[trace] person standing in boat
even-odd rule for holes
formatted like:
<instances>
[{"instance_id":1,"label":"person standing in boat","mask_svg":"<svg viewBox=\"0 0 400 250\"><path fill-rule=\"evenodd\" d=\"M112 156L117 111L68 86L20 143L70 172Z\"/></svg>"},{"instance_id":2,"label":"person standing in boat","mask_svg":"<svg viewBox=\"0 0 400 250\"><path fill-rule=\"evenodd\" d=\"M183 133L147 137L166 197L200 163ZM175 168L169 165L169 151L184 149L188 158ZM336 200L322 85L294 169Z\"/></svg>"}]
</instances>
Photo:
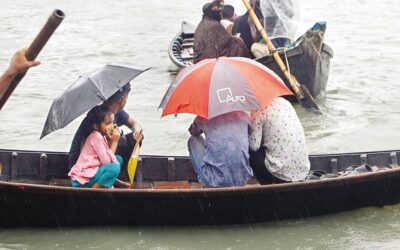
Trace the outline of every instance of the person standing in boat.
<instances>
[{"instance_id":1,"label":"person standing in boat","mask_svg":"<svg viewBox=\"0 0 400 250\"><path fill-rule=\"evenodd\" d=\"M123 160L121 156L115 154L120 136L120 132L118 128L114 123L114 114L111 108L105 105L101 105L95 107L89 111L88 116L93 122L91 127L91 131L83 146L76 164L73 166L68 174L71 178L71 186L76 187L105 188L111 188L116 181L120 171Z\"/></svg>"},{"instance_id":2,"label":"person standing in boat","mask_svg":"<svg viewBox=\"0 0 400 250\"><path fill-rule=\"evenodd\" d=\"M208 3L203 6L203 16L202 20L197 27L194 34L194 57L193 62L196 63L204 59L213 58L220 56L240 56L247 57L249 56L249 52L241 38L231 36L225 28L220 24L221 18L221 11L222 7L219 1L213 1L215 2Z\"/></svg>"},{"instance_id":3,"label":"person standing in boat","mask_svg":"<svg viewBox=\"0 0 400 250\"><path fill-rule=\"evenodd\" d=\"M14 54L11 60L10 64L8 68L0 77L0 97L1 99L9 86L16 76L18 74L26 72L30 67L33 67L38 65L41 63L38 61L28 61L25 55L27 49L26 48L18 51Z\"/></svg>"},{"instance_id":4,"label":"person standing in boat","mask_svg":"<svg viewBox=\"0 0 400 250\"><path fill-rule=\"evenodd\" d=\"M263 24L266 32L269 38L273 44L275 48L284 47L290 46L294 39L296 34L297 26L295 21L299 13L297 1L287 0L260 0L260 7L264 20Z\"/></svg>"},{"instance_id":5,"label":"person standing in boat","mask_svg":"<svg viewBox=\"0 0 400 250\"><path fill-rule=\"evenodd\" d=\"M103 105L109 107L113 112L115 116L115 122L118 127L125 125L134 132L121 136L118 147L117 153L123 156L124 161L126 164L132 152L134 146L137 140L141 142L143 139L143 131L140 123L136 120L124 110L125 105L126 105L129 93L131 89L129 82L123 88L118 91L102 104ZM77 131L75 135L71 144L68 161L69 161L69 168L76 164L79 155L83 144L90 133L92 131L93 117L89 115L90 111L82 122Z\"/></svg>"},{"instance_id":6,"label":"person standing in boat","mask_svg":"<svg viewBox=\"0 0 400 250\"><path fill-rule=\"evenodd\" d=\"M244 186L253 175L253 172L249 165L248 135L249 123L249 118L247 114L241 111L237 111L220 115L209 120L197 116L189 129L191 136L188 141L188 148L190 157L199 181L204 187L215 187Z\"/></svg>"},{"instance_id":7,"label":"person standing in boat","mask_svg":"<svg viewBox=\"0 0 400 250\"><path fill-rule=\"evenodd\" d=\"M250 152L250 165L254 172L256 179L262 184L289 182L300 181L305 179L310 169L310 165L304 131L296 112L290 103L282 97L276 97L268 107L261 111L251 111L251 130L249 138Z\"/></svg>"}]
</instances>

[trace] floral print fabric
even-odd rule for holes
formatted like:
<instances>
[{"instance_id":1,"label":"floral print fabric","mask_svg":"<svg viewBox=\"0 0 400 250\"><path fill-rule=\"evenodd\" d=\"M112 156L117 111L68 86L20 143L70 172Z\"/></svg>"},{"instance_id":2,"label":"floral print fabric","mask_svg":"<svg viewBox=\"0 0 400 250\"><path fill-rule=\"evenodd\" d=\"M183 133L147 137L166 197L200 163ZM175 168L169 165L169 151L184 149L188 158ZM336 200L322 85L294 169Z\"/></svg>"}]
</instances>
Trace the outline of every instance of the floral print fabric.
<instances>
[{"instance_id":1,"label":"floral print fabric","mask_svg":"<svg viewBox=\"0 0 400 250\"><path fill-rule=\"evenodd\" d=\"M261 146L265 151L265 166L269 172L278 178L287 181L297 181L304 180L310 169L310 164L307 149L304 131L295 110L289 102L283 98L277 96L267 108L262 111L258 111L252 112L251 127L251 132L249 138L250 150L257 151Z\"/></svg>"}]
</instances>

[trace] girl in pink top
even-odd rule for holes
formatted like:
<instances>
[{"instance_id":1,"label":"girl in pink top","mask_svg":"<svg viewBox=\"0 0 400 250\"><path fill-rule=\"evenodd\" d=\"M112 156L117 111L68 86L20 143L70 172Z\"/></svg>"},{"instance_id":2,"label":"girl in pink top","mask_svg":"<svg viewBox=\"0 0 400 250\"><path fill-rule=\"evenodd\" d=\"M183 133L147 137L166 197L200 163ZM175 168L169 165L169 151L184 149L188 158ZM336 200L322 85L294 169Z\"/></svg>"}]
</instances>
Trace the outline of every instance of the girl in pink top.
<instances>
[{"instance_id":1,"label":"girl in pink top","mask_svg":"<svg viewBox=\"0 0 400 250\"><path fill-rule=\"evenodd\" d=\"M93 119L93 130L86 140L84 144L76 164L72 168L68 175L71 176L71 183L73 187L109 188L113 186L120 172L120 167L122 164L122 157L114 155L117 147L120 136L119 129L114 124L114 115L109 107L102 105L94 108L89 112Z\"/></svg>"}]
</instances>

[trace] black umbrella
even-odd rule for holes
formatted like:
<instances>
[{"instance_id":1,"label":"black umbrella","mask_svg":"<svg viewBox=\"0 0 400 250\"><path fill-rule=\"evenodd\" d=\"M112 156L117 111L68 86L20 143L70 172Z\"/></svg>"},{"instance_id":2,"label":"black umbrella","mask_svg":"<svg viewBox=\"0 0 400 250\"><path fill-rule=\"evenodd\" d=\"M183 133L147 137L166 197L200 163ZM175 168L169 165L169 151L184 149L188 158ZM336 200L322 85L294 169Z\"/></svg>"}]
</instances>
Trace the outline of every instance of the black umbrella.
<instances>
[{"instance_id":1,"label":"black umbrella","mask_svg":"<svg viewBox=\"0 0 400 250\"><path fill-rule=\"evenodd\" d=\"M55 98L50 109L40 138L41 138L58 129L63 128L79 116L93 107L105 101L106 100L137 76L150 68L138 67L133 65L122 63L111 63L113 64L108 64L87 76L88 77L81 77L68 88Z\"/></svg>"}]
</instances>

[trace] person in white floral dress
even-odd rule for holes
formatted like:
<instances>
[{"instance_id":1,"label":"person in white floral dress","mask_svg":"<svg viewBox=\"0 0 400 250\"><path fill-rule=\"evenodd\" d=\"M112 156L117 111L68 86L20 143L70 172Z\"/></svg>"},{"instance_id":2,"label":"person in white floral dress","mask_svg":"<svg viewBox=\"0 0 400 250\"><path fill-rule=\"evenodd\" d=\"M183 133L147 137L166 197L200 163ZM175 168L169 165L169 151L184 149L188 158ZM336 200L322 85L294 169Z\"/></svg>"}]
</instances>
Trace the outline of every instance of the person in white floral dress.
<instances>
[{"instance_id":1,"label":"person in white floral dress","mask_svg":"<svg viewBox=\"0 0 400 250\"><path fill-rule=\"evenodd\" d=\"M289 182L301 181L305 179L310 169L310 164L307 149L304 131L299 119L293 107L288 101L281 97L276 97L268 107L261 111L252 111L251 116L251 129L249 138L250 154L250 165L253 169L255 177L262 184Z\"/></svg>"}]
</instances>

